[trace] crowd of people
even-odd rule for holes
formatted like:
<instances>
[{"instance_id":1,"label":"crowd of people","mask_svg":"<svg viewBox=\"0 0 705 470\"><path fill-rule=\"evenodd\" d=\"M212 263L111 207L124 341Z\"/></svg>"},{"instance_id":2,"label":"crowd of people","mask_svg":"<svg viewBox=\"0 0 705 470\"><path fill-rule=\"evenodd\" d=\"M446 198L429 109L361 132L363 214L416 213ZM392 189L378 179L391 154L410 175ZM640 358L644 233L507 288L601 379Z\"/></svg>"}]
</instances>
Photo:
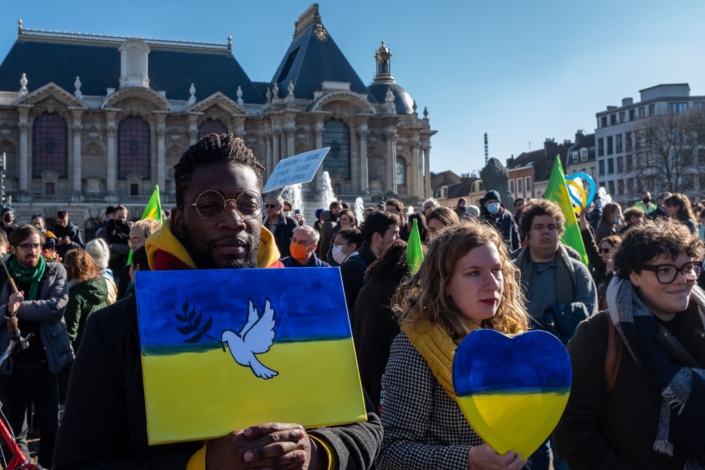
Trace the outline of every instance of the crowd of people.
<instances>
[{"instance_id":1,"label":"crowd of people","mask_svg":"<svg viewBox=\"0 0 705 470\"><path fill-rule=\"evenodd\" d=\"M692 205L686 195L663 193L654 204L647 192L639 203L623 212L619 204L599 201L579 214L579 223L589 265L575 249L560 242L567 222L558 204L542 199L513 201L513 213L504 206L498 191L489 189L477 208L461 198L455 208L442 207L432 198L411 214L397 198L364 210L361 221L342 200L317 210L312 224L277 194L261 197L263 168L242 141L230 135L209 135L190 148L175 167L177 205L163 224L145 220L128 225L124 206L109 209L98 238L85 246L66 212L58 214L59 223L50 233L39 219L17 227L11 210L2 213L0 245L9 246L6 261L18 292L0 271L0 307L6 315L17 315L23 335L33 332L33 343L0 369L0 395L8 421L25 453L31 403L41 437L39 462L44 468L69 469L115 468L218 469L264 468L337 469L549 469L646 469L705 469L705 294L698 286L703 258L703 203ZM136 270L275 268L331 268L339 266L367 409L367 422L305 430L296 423L265 423L234 431L218 440L152 446L148 445L133 275ZM454 349L465 336L484 327L510 336L537 329L552 333L566 345L573 364L573 384L567 407L557 428L533 455L497 454L470 426L456 402L451 372ZM412 226L417 225L426 257L417 273L411 275L405 254ZM51 239L62 263L46 260L41 254ZM0 349L7 345L7 332L0 328ZM66 400L60 430L56 412Z\"/></svg>"}]
</instances>

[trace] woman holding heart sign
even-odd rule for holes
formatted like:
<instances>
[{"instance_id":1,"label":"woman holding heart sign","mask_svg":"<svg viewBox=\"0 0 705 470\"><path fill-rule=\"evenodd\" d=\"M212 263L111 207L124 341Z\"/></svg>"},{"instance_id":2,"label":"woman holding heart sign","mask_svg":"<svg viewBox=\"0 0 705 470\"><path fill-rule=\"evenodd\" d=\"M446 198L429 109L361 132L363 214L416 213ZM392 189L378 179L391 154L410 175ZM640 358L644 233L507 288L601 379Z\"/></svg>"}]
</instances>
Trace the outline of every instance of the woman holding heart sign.
<instances>
[{"instance_id":1,"label":"woman holding heart sign","mask_svg":"<svg viewBox=\"0 0 705 470\"><path fill-rule=\"evenodd\" d=\"M511 451L501 456L481 439L470 426L457 402L451 370L456 347L461 340L476 330L491 329L507 335L520 334L528 329L528 319L517 273L501 236L494 228L483 224L464 224L443 228L431 244L418 274L402 283L392 308L399 314L401 333L396 337L382 382L382 419L384 426L384 438L377 464L379 470L405 470L419 468L471 470L507 469L516 470L523 468L527 457Z\"/></svg>"}]
</instances>

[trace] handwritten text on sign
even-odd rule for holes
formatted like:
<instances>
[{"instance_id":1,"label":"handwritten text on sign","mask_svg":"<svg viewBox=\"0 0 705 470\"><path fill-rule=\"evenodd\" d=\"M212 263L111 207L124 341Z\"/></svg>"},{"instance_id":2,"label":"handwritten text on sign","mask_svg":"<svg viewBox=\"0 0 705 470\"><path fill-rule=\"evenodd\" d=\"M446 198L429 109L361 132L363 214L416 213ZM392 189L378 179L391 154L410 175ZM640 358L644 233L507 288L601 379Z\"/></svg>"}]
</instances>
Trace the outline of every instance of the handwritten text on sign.
<instances>
[{"instance_id":1,"label":"handwritten text on sign","mask_svg":"<svg viewBox=\"0 0 705 470\"><path fill-rule=\"evenodd\" d=\"M263 194L289 185L310 182L314 177L318 168L330 149L331 148L327 147L296 155L279 162L263 189Z\"/></svg>"}]
</instances>

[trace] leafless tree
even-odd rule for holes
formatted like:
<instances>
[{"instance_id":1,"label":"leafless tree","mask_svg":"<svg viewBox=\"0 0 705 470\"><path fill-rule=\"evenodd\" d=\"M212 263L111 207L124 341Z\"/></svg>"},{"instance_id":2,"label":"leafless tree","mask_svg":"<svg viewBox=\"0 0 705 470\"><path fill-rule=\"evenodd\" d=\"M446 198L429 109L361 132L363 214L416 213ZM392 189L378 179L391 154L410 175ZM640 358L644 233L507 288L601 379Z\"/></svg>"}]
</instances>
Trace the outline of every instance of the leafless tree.
<instances>
[{"instance_id":1,"label":"leafless tree","mask_svg":"<svg viewBox=\"0 0 705 470\"><path fill-rule=\"evenodd\" d=\"M696 188L696 181L701 174L705 174L705 115L700 111L692 110L685 113L678 114L672 113L655 115L646 119L641 127L636 130L635 135L634 173L636 187L631 188L634 196L645 190L668 191L674 193L692 193Z\"/></svg>"}]
</instances>

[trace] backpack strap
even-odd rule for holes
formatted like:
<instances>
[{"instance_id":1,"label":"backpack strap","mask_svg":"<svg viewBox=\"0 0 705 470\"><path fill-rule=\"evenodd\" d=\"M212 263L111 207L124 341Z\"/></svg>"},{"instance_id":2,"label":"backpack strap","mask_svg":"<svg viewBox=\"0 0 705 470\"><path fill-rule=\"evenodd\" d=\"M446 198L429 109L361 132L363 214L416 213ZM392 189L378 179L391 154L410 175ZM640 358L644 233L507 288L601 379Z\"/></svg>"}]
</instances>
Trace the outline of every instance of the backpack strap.
<instances>
[{"instance_id":1,"label":"backpack strap","mask_svg":"<svg viewBox=\"0 0 705 470\"><path fill-rule=\"evenodd\" d=\"M608 342L607 351L604 368L604 372L606 388L606 392L609 394L615 384L619 369L623 346L623 342L616 329L608 313L607 312L608 324Z\"/></svg>"}]
</instances>

